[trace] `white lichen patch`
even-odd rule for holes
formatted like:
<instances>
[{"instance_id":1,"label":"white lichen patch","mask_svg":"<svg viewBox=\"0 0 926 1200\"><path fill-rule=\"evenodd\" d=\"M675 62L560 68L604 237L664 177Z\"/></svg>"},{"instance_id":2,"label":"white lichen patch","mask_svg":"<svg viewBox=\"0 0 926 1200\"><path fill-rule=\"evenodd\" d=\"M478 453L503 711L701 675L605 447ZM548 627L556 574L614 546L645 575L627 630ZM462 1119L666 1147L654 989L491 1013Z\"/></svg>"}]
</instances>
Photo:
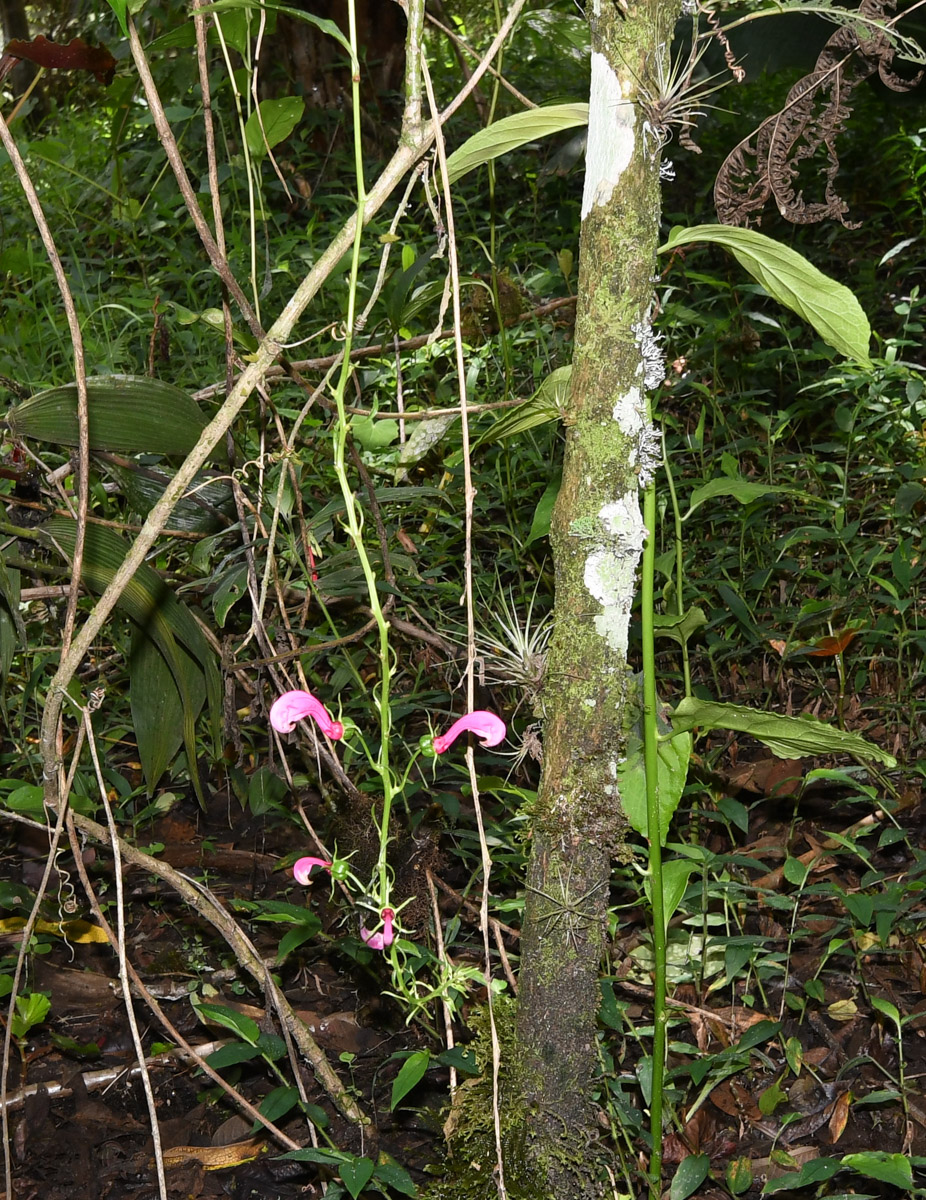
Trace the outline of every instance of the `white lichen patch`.
<instances>
[{"instance_id":1,"label":"white lichen patch","mask_svg":"<svg viewBox=\"0 0 926 1200\"><path fill-rule=\"evenodd\" d=\"M626 555L637 555L642 552L646 536L646 531L636 491L628 491L616 500L602 507L598 514L599 519L607 533L618 543L619 551Z\"/></svg>"},{"instance_id":2,"label":"white lichen patch","mask_svg":"<svg viewBox=\"0 0 926 1200\"><path fill-rule=\"evenodd\" d=\"M603 506L597 515L600 525L609 540L591 551L585 561L584 583L591 596L601 605L601 611L594 619L595 629L612 650L625 657L628 649L630 615L634 596L637 565L647 536L636 491L629 491L616 500Z\"/></svg>"},{"instance_id":3,"label":"white lichen patch","mask_svg":"<svg viewBox=\"0 0 926 1200\"><path fill-rule=\"evenodd\" d=\"M640 389L632 386L626 393L620 396L614 405L612 413L613 419L624 433L630 436L636 436L644 426L644 410L642 394Z\"/></svg>"},{"instance_id":4,"label":"white lichen patch","mask_svg":"<svg viewBox=\"0 0 926 1200\"><path fill-rule=\"evenodd\" d=\"M594 50L591 56L591 79L586 170L581 215L583 221L594 206L607 204L631 159L634 143L635 107L624 96L620 80L605 56Z\"/></svg>"}]
</instances>

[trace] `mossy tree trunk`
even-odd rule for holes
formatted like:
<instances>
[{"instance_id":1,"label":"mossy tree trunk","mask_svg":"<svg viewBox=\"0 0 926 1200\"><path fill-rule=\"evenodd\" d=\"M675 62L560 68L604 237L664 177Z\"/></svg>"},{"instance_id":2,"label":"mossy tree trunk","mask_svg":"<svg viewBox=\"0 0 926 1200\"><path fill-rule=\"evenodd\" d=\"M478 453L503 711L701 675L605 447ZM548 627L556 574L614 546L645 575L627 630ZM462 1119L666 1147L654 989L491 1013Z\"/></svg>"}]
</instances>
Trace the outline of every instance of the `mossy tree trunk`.
<instances>
[{"instance_id":1,"label":"mossy tree trunk","mask_svg":"<svg viewBox=\"0 0 926 1200\"><path fill-rule=\"evenodd\" d=\"M639 488L653 470L658 445L646 414L645 388L659 377L659 358L649 324L660 213L660 137L646 122L647 94L653 98L656 56L666 56L679 7L664 0L638 0L624 13L613 0L596 0L591 11L592 76L586 177L582 213L577 321L562 483L550 532L556 572L555 624L543 696L544 769L535 815L523 928L518 1027L518 1082L528 1116L523 1141L514 1154L533 1181L534 1195L579 1198L599 1195L602 1176L596 1145L600 1128L592 1099L601 962L607 953L606 918L612 861L622 852L623 828L615 768L623 754L629 620L644 537Z\"/></svg>"}]
</instances>

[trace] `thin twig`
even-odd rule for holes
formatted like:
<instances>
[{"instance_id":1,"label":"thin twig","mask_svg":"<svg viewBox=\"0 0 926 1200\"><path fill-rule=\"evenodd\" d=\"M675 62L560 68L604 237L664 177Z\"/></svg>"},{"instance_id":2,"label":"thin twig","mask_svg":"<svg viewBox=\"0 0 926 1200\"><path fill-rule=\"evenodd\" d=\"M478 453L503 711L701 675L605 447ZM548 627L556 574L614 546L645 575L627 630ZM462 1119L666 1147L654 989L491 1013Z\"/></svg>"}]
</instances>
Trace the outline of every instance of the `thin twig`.
<instances>
[{"instance_id":1,"label":"thin twig","mask_svg":"<svg viewBox=\"0 0 926 1200\"><path fill-rule=\"evenodd\" d=\"M475 709L475 623L472 566L472 543L475 488L473 483L466 395L466 373L463 349L459 268L455 238L454 215L443 134L439 129L436 145L445 205L452 298L457 382L460 394L465 506L465 542L464 565L467 624L467 655L466 674L468 711ZM489 929L488 901L492 860L486 839L473 749L470 744L465 752L479 837L483 870L480 925L483 934L487 999L492 1052L492 1103L497 1162L494 1174L499 1200L506 1200L499 1093L500 1045L494 1014ZM421 68L432 111L436 103L426 59L423 54Z\"/></svg>"}]
</instances>

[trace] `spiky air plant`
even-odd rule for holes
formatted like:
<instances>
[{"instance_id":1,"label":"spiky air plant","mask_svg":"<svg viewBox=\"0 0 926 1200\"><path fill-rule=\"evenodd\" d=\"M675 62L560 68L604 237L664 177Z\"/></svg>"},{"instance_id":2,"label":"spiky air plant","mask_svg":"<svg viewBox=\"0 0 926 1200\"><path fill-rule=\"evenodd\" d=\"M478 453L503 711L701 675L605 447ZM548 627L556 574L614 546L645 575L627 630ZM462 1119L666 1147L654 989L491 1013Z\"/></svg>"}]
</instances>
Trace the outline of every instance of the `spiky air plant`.
<instances>
[{"instance_id":1,"label":"spiky air plant","mask_svg":"<svg viewBox=\"0 0 926 1200\"><path fill-rule=\"evenodd\" d=\"M544 677L547 649L552 630L552 614L548 613L538 620L533 616L538 591L535 587L522 622L512 591L506 593L499 587L500 606L492 610L487 603L483 606L484 617L476 623L475 665L477 678L481 685L515 688L523 694L518 706L525 700L532 703L536 700ZM456 644L462 644L462 638L455 637Z\"/></svg>"},{"instance_id":2,"label":"spiky air plant","mask_svg":"<svg viewBox=\"0 0 926 1200\"><path fill-rule=\"evenodd\" d=\"M477 630L476 639L477 665L481 683L517 688L523 693L523 698L532 703L536 700L544 677L548 643L552 632L552 613L546 614L538 621L533 618L537 592L535 586L522 624L511 590L507 595L500 590L500 608L489 613L489 624Z\"/></svg>"},{"instance_id":3,"label":"spiky air plant","mask_svg":"<svg viewBox=\"0 0 926 1200\"><path fill-rule=\"evenodd\" d=\"M694 26L690 52L675 57L666 65L666 41L662 42L647 60L643 79L638 79L638 103L644 116L644 138L653 137L656 143L655 154L671 140L677 128L679 144L696 154L701 149L691 140L691 132L699 119L716 106L705 102L707 97L723 88L729 81L727 73L722 71L696 80L695 75L708 47L708 41L699 46ZM741 68L733 67L734 78L740 79Z\"/></svg>"}]
</instances>

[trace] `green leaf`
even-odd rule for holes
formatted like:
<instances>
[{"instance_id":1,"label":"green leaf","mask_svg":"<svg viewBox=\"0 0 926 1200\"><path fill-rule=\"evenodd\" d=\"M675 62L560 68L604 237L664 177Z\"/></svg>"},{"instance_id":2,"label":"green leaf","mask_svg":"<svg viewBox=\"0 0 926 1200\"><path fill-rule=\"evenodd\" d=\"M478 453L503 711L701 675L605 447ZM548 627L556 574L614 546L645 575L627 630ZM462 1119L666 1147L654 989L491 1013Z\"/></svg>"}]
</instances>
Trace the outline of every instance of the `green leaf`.
<instances>
[{"instance_id":1,"label":"green leaf","mask_svg":"<svg viewBox=\"0 0 926 1200\"><path fill-rule=\"evenodd\" d=\"M124 37L128 38L127 19L128 4L127 0L107 0L116 17Z\"/></svg>"},{"instance_id":2,"label":"green leaf","mask_svg":"<svg viewBox=\"0 0 926 1200\"><path fill-rule=\"evenodd\" d=\"M531 398L523 403L504 412L478 440L477 445L498 441L562 418L568 395L572 368L571 364L556 369L545 378Z\"/></svg>"},{"instance_id":3,"label":"green leaf","mask_svg":"<svg viewBox=\"0 0 926 1200\"><path fill-rule=\"evenodd\" d=\"M704 1154L689 1155L680 1162L670 1187L670 1200L685 1200L703 1183L710 1169L710 1160L708 1155Z\"/></svg>"},{"instance_id":4,"label":"green leaf","mask_svg":"<svg viewBox=\"0 0 926 1200\"><path fill-rule=\"evenodd\" d=\"M184 741L188 754L191 778L201 805L205 803L196 763L196 750L193 705L193 698L188 686L188 675L181 656L180 644L197 660L203 670L210 713L216 719L222 712L221 684L214 654L197 622L150 566L141 564L117 600L117 607L128 614L156 645L169 666L184 708ZM98 525L89 525L86 531L81 579L91 591L102 592L114 577L128 550L128 544L114 531ZM76 523L68 517L54 517L43 526L43 534L52 546L70 559L73 555L76 538Z\"/></svg>"},{"instance_id":5,"label":"green leaf","mask_svg":"<svg viewBox=\"0 0 926 1200\"><path fill-rule=\"evenodd\" d=\"M725 1169L725 1181L729 1190L734 1196L746 1191L752 1186L753 1178L753 1170L751 1161L746 1155L729 1161Z\"/></svg>"},{"instance_id":6,"label":"green leaf","mask_svg":"<svg viewBox=\"0 0 926 1200\"><path fill-rule=\"evenodd\" d=\"M761 741L778 757L789 758L835 753L846 753L865 760L876 761L890 768L897 766L893 756L857 734L837 729L809 715L783 716L732 704L725 704L688 697L683 699L671 715L674 730L689 730L697 726L703 729L721 728L749 734Z\"/></svg>"},{"instance_id":7,"label":"green leaf","mask_svg":"<svg viewBox=\"0 0 926 1200\"><path fill-rule=\"evenodd\" d=\"M901 1020L899 1012L895 1005L881 997L871 996L871 1005L877 1011L888 1017L900 1030L901 1024Z\"/></svg>"},{"instance_id":8,"label":"green leaf","mask_svg":"<svg viewBox=\"0 0 926 1200\"><path fill-rule=\"evenodd\" d=\"M698 864L686 859L674 859L662 864L662 881L664 916L666 927L678 908L689 882L690 875L697 869ZM652 904L652 875L647 875L644 880L644 886L647 897Z\"/></svg>"},{"instance_id":9,"label":"green leaf","mask_svg":"<svg viewBox=\"0 0 926 1200\"><path fill-rule=\"evenodd\" d=\"M367 1157L358 1157L342 1163L339 1171L340 1177L351 1196L356 1200L373 1175L375 1167L374 1163Z\"/></svg>"},{"instance_id":10,"label":"green leaf","mask_svg":"<svg viewBox=\"0 0 926 1200\"><path fill-rule=\"evenodd\" d=\"M658 254L699 242L718 244L729 250L748 273L759 282L772 297L810 323L824 341L845 356L853 358L865 366L871 365L868 352L871 334L869 322L853 293L820 271L795 251L775 240L754 230L723 225L702 225L689 228L677 227L671 231L668 241L659 247Z\"/></svg>"},{"instance_id":11,"label":"green leaf","mask_svg":"<svg viewBox=\"0 0 926 1200\"><path fill-rule=\"evenodd\" d=\"M552 515L561 486L562 477L560 472L556 472L544 491L536 507L528 537L524 543L525 548L542 537L548 536L550 530Z\"/></svg>"},{"instance_id":12,"label":"green leaf","mask_svg":"<svg viewBox=\"0 0 926 1200\"><path fill-rule=\"evenodd\" d=\"M206 1058L206 1062L212 1067L217 1070L251 1061L260 1057L260 1052L256 1046L240 1042L233 1042L214 1051Z\"/></svg>"},{"instance_id":13,"label":"green leaf","mask_svg":"<svg viewBox=\"0 0 926 1200\"><path fill-rule=\"evenodd\" d=\"M335 22L319 17L295 7L267 0L216 0L218 2L203 6L200 11L204 13L221 12L237 9L250 9L256 12L263 8L270 12L282 13L293 18L310 23L340 44L350 59L351 55L350 43Z\"/></svg>"},{"instance_id":14,"label":"green leaf","mask_svg":"<svg viewBox=\"0 0 926 1200\"><path fill-rule=\"evenodd\" d=\"M694 606L681 615L654 614L654 636L669 638L684 646L692 635L700 628L708 623L707 617L700 607Z\"/></svg>"},{"instance_id":15,"label":"green leaf","mask_svg":"<svg viewBox=\"0 0 926 1200\"><path fill-rule=\"evenodd\" d=\"M260 1103L258 1111L269 1121L275 1122L281 1117L285 1115L300 1103L299 1091L293 1086L280 1086L270 1091Z\"/></svg>"},{"instance_id":16,"label":"green leaf","mask_svg":"<svg viewBox=\"0 0 926 1200\"><path fill-rule=\"evenodd\" d=\"M221 1026L234 1032L252 1047L257 1047L261 1032L258 1025L253 1019L230 1008L225 1006L201 1002L194 998L193 1003L194 1008L201 1020L205 1023Z\"/></svg>"},{"instance_id":17,"label":"green leaf","mask_svg":"<svg viewBox=\"0 0 926 1200\"><path fill-rule=\"evenodd\" d=\"M280 98L263 100L255 111L250 114L245 126L245 136L249 150L255 158L262 158L271 149L289 137L302 118L305 110L305 103L300 97L285 96Z\"/></svg>"},{"instance_id":18,"label":"green leaf","mask_svg":"<svg viewBox=\"0 0 926 1200\"><path fill-rule=\"evenodd\" d=\"M797 1173L792 1173L767 1180L762 1189L762 1194L768 1194L781 1190L795 1190L813 1184L827 1181L835 1175L841 1167L839 1161L833 1158L821 1157L805 1163Z\"/></svg>"},{"instance_id":19,"label":"green leaf","mask_svg":"<svg viewBox=\"0 0 926 1200\"><path fill-rule=\"evenodd\" d=\"M678 736L659 741L657 749L657 790L661 844L665 845L671 820L677 808L686 781L692 743L690 734L681 731ZM626 758L618 765L617 774L621 806L628 821L634 830L649 839L643 742L639 737L632 735L627 739Z\"/></svg>"},{"instance_id":20,"label":"green leaf","mask_svg":"<svg viewBox=\"0 0 926 1200\"><path fill-rule=\"evenodd\" d=\"M406 1170L385 1153L381 1151L377 1165L374 1172L374 1178L380 1181L393 1190L401 1194L413 1197L417 1195L417 1188Z\"/></svg>"},{"instance_id":21,"label":"green leaf","mask_svg":"<svg viewBox=\"0 0 926 1200\"><path fill-rule=\"evenodd\" d=\"M87 380L87 395L90 450L186 455L196 444L206 424L206 418L195 401L186 393L163 381L142 377L112 375ZM77 390L74 383L41 392L12 408L7 415L7 423L13 436L73 446L78 444Z\"/></svg>"},{"instance_id":22,"label":"green leaf","mask_svg":"<svg viewBox=\"0 0 926 1200\"><path fill-rule=\"evenodd\" d=\"M168 661L157 645L140 626L135 627L129 664L129 693L132 718L140 759L149 797L184 741L186 712L194 722L207 698L203 668L182 646L177 646L174 661L183 680L181 688Z\"/></svg>"},{"instance_id":23,"label":"green leaf","mask_svg":"<svg viewBox=\"0 0 926 1200\"><path fill-rule=\"evenodd\" d=\"M882 1151L864 1151L844 1156L841 1161L842 1165L853 1169L859 1173L882 1182L890 1184L908 1192L913 1188L912 1166L908 1158L901 1154L894 1154Z\"/></svg>"},{"instance_id":24,"label":"green leaf","mask_svg":"<svg viewBox=\"0 0 926 1200\"><path fill-rule=\"evenodd\" d=\"M352 435L364 450L371 451L384 449L397 439L399 434L399 426L396 420L389 418L378 420L368 417L355 417L351 419L350 428Z\"/></svg>"},{"instance_id":25,"label":"green leaf","mask_svg":"<svg viewBox=\"0 0 926 1200\"><path fill-rule=\"evenodd\" d=\"M428 1069L431 1057L427 1049L412 1054L406 1059L393 1083L390 1108L393 1112L404 1097L417 1085L424 1076Z\"/></svg>"},{"instance_id":26,"label":"green leaf","mask_svg":"<svg viewBox=\"0 0 926 1200\"><path fill-rule=\"evenodd\" d=\"M791 488L774 486L750 482L741 478L732 479L724 477L712 480L692 492L689 509L683 516L682 520L687 520L702 503L717 496L730 496L744 505L770 494L790 494L811 502L820 502L818 498Z\"/></svg>"},{"instance_id":27,"label":"green leaf","mask_svg":"<svg viewBox=\"0 0 926 1200\"><path fill-rule=\"evenodd\" d=\"M481 130L471 137L450 156L447 162L449 182L453 183L472 170L524 144L576 126L587 124L589 107L587 103L567 103L526 110L504 118Z\"/></svg>"},{"instance_id":28,"label":"green leaf","mask_svg":"<svg viewBox=\"0 0 926 1200\"><path fill-rule=\"evenodd\" d=\"M458 418L457 414L445 414L440 416L416 422L415 427L401 449L398 459L400 466L396 473L397 480L406 476L408 467L417 463L439 444L447 432Z\"/></svg>"}]
</instances>

